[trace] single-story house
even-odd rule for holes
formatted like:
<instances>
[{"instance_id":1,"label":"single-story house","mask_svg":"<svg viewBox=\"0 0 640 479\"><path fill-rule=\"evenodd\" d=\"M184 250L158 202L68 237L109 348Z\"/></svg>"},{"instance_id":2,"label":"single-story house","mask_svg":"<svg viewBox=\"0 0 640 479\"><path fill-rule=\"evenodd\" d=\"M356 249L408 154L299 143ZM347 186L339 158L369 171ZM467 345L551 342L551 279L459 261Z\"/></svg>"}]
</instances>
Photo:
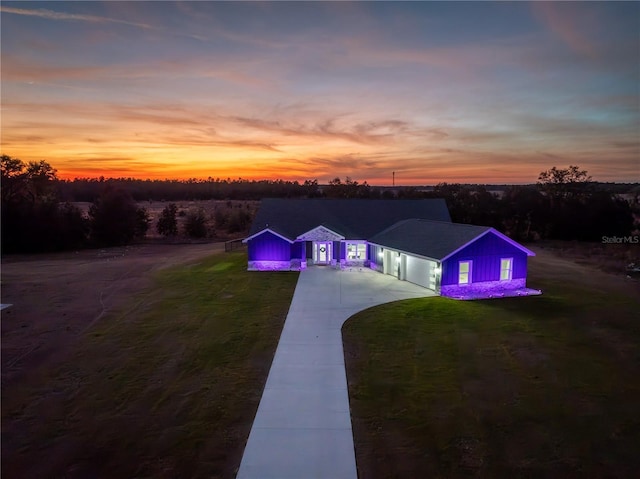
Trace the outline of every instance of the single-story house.
<instances>
[{"instance_id":1,"label":"single-story house","mask_svg":"<svg viewBox=\"0 0 640 479\"><path fill-rule=\"evenodd\" d=\"M445 201L440 199L410 200L264 199L261 204L248 236L243 240L248 246L248 270L301 270L311 266L328 266L336 268L369 268L420 285L441 295L460 299L537 294L541 292L526 287L527 259L534 253L493 228L480 226L452 223Z\"/></svg>"}]
</instances>

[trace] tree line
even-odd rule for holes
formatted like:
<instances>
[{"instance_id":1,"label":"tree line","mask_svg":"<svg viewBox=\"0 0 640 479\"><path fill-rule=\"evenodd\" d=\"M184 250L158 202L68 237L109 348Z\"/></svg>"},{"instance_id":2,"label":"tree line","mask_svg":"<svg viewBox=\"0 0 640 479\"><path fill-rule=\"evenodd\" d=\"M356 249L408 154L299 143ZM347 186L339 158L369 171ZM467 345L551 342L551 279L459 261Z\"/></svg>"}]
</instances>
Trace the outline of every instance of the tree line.
<instances>
[{"instance_id":1,"label":"tree line","mask_svg":"<svg viewBox=\"0 0 640 479\"><path fill-rule=\"evenodd\" d=\"M241 200L259 200L266 197L312 197L321 196L317 180L308 180L302 183L297 181L275 180L218 179L159 180L126 178L78 178L71 180L62 180L56 179L56 187L61 198L66 201L85 202L93 202L107 186L125 190L137 201L157 200L174 202L188 200L207 200L211 199L222 200L236 199Z\"/></svg>"},{"instance_id":2,"label":"tree line","mask_svg":"<svg viewBox=\"0 0 640 479\"><path fill-rule=\"evenodd\" d=\"M391 199L399 197L422 197L425 192L434 188L418 187L389 187L371 186L366 181L361 183L348 177L343 180L337 177L324 184L319 184L318 179L309 179L302 182L285 180L258 180L209 178L205 179L169 180L125 178L78 178L71 180L54 179L55 187L61 201L78 202L94 202L107 186L125 190L137 201L146 201L150 200L174 202L189 200L259 200L263 198L299 198L303 197L312 198L324 197L337 198L380 198ZM614 194L628 193L634 188L638 191L638 184L588 182L593 191ZM454 186L470 189L486 189L487 185L459 185ZM491 189L503 191L511 189L512 185L492 185Z\"/></svg>"},{"instance_id":3,"label":"tree line","mask_svg":"<svg viewBox=\"0 0 640 479\"><path fill-rule=\"evenodd\" d=\"M504 190L501 196L497 196L482 186L439 184L425 196L446 199L453 222L491 226L512 238L524 242L550 239L600 242L603 236L626 236L638 231L640 214L640 193L637 189L632 199L628 201L615 194L601 189L592 182L586 171L571 166L565 169L552 168L540 173L537 184L532 186L511 186Z\"/></svg>"},{"instance_id":4,"label":"tree line","mask_svg":"<svg viewBox=\"0 0 640 479\"><path fill-rule=\"evenodd\" d=\"M604 236L626 236L639 229L636 221L640 216L639 191L636 186L634 198L629 202L593 181L587 172L573 165L565 169L555 167L541 172L535 185L506 187L499 197L484 186L441 183L430 189L415 187L383 188L357 182L348 177L344 181L337 177L325 185L319 185L316 179L301 183L281 180L250 181L225 179L192 180L80 179L65 181L58 179L56 170L45 161L24 163L19 159L1 155L1 179L2 253L49 251L77 248L122 245L144 238L150 228L154 226L161 235L169 237L181 234L197 239L209 236L206 213L202 209L180 210L174 202L184 200L227 199L259 200L264 197L395 198L405 199L444 198L454 222L492 226L519 241L533 241L543 239L598 241ZM250 208L232 208L230 204L226 209L216 209L211 220L231 233L247 231L255 212ZM152 225L147 211L139 202L152 199L168 201L156 224ZM86 216L73 202L92 202Z\"/></svg>"},{"instance_id":5,"label":"tree line","mask_svg":"<svg viewBox=\"0 0 640 479\"><path fill-rule=\"evenodd\" d=\"M144 239L150 228L155 227L159 234L166 237L206 238L212 235L212 221L218 230L227 233L240 233L248 230L255 212L252 205L229 201L215 209L210 219L203 208L179 209L175 203L168 203L153 226L146 208L136 201L132 194L116 182L104 181L101 190L93 200L86 214L75 204L66 200L59 187L56 170L45 161L25 163L18 159L3 155L1 159L1 215L2 253L24 253L123 245Z\"/></svg>"},{"instance_id":6,"label":"tree line","mask_svg":"<svg viewBox=\"0 0 640 479\"><path fill-rule=\"evenodd\" d=\"M126 191L113 188L105 188L89 209L87 216L76 206L70 202L61 202L59 193L56 188L57 173L55 169L45 161L25 163L18 159L2 154L1 161L1 205L2 253L51 251L80 248L87 246L106 246L127 244L138 238L143 238L149 227L149 218L145 209L139 207Z\"/></svg>"}]
</instances>

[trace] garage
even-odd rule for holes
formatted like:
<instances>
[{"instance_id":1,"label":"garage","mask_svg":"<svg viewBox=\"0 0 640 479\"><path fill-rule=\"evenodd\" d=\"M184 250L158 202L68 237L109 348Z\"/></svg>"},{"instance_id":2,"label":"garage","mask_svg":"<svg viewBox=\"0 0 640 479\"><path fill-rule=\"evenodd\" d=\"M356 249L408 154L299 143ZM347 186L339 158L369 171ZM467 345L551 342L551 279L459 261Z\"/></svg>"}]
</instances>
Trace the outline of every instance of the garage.
<instances>
[{"instance_id":1,"label":"garage","mask_svg":"<svg viewBox=\"0 0 640 479\"><path fill-rule=\"evenodd\" d=\"M436 280L435 269L437 265L436 262L410 255L406 255L406 280L413 283L435 291L436 287Z\"/></svg>"},{"instance_id":2,"label":"garage","mask_svg":"<svg viewBox=\"0 0 640 479\"><path fill-rule=\"evenodd\" d=\"M383 255L384 253L383 266L383 270L384 274L392 275L397 277L398 275L397 267L396 258L397 253L389 249L385 249Z\"/></svg>"}]
</instances>

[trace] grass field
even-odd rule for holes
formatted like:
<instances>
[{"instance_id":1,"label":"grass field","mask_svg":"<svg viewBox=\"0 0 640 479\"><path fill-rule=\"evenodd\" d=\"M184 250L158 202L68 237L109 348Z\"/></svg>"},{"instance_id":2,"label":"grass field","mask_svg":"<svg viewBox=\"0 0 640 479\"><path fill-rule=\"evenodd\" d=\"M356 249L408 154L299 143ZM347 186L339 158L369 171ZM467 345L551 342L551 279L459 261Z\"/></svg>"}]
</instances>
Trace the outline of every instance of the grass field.
<instances>
[{"instance_id":1,"label":"grass field","mask_svg":"<svg viewBox=\"0 0 640 479\"><path fill-rule=\"evenodd\" d=\"M70 359L53 371L43 367L39 389L28 388L18 384L10 391L3 389L3 477L208 477L234 478L250 429L297 280L297 273L246 273L246 253L214 255L192 265L174 267L156 272L154 286L134 297L124 313L107 316L79 338ZM11 438L4 434L4 428L9 423L13 425Z\"/></svg>"},{"instance_id":2,"label":"grass field","mask_svg":"<svg viewBox=\"0 0 640 479\"><path fill-rule=\"evenodd\" d=\"M438 298L418 299L380 306L357 314L344 325L343 332L358 466L360 478L454 478L469 477L510 478L635 477L640 469L640 320L640 297L637 286L587 267L542 254L533 261L528 283L543 290L544 296L468 302Z\"/></svg>"}]
</instances>

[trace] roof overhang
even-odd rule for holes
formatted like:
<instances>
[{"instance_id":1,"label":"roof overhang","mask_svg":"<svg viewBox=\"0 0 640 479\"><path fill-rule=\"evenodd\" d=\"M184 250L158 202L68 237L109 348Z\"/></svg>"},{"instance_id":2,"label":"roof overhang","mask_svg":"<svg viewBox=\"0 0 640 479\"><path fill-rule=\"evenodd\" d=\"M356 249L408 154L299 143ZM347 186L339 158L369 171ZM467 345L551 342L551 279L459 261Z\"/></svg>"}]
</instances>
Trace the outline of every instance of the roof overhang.
<instances>
[{"instance_id":1,"label":"roof overhang","mask_svg":"<svg viewBox=\"0 0 640 479\"><path fill-rule=\"evenodd\" d=\"M247 243L250 240L262 235L266 233L270 233L290 243L291 243L295 242L286 237L269 228L266 228L242 240L243 243Z\"/></svg>"},{"instance_id":2,"label":"roof overhang","mask_svg":"<svg viewBox=\"0 0 640 479\"><path fill-rule=\"evenodd\" d=\"M493 228L490 228L474 238L442 258L442 262L446 260L450 257L454 255L469 245L478 240L486 235L491 233L520 250L529 256L535 256L534 252L526 248L497 230Z\"/></svg>"},{"instance_id":3,"label":"roof overhang","mask_svg":"<svg viewBox=\"0 0 640 479\"><path fill-rule=\"evenodd\" d=\"M344 236L322 225L320 225L298 236L296 239L302 241L338 241L346 239Z\"/></svg>"},{"instance_id":4,"label":"roof overhang","mask_svg":"<svg viewBox=\"0 0 640 479\"><path fill-rule=\"evenodd\" d=\"M414 252L408 251L378 243L369 242L369 244L406 254L430 260L443 262L472 243L478 240L487 234L492 233L494 234L508 243L524 252L528 256L535 256L534 252L521 245L493 228L490 228L485 231L466 243L445 256L441 258L434 258L418 254Z\"/></svg>"},{"instance_id":5,"label":"roof overhang","mask_svg":"<svg viewBox=\"0 0 640 479\"><path fill-rule=\"evenodd\" d=\"M440 259L421 255L417 253L404 250L394 247L372 242L368 242L368 244L376 246L384 249L385 248L400 253L432 261L438 262L442 261Z\"/></svg>"}]
</instances>

